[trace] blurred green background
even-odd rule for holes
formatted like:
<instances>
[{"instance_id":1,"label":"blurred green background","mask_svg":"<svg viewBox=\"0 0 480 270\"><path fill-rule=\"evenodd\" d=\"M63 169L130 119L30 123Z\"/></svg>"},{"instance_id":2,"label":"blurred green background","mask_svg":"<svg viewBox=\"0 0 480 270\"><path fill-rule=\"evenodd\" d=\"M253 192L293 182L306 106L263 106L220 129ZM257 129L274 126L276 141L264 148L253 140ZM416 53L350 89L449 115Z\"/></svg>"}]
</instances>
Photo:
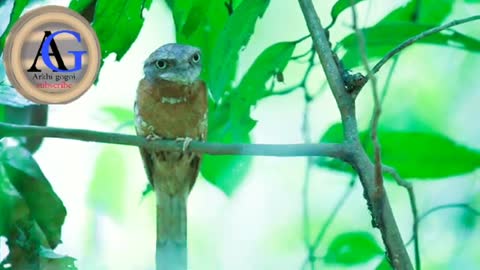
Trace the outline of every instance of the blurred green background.
<instances>
[{"instance_id":1,"label":"blurred green background","mask_svg":"<svg viewBox=\"0 0 480 270\"><path fill-rule=\"evenodd\" d=\"M221 109L212 110L211 117L212 141L266 143L301 143L305 141L304 126L305 92L300 88L283 95L268 94L271 78L287 64L274 54L278 70L254 70L248 84L259 84L265 93L252 89L238 87L259 55L275 42L296 41L308 34L298 2L283 0L262 1L233 1L235 13L244 2L260 3L251 10L266 8L265 13L256 23L248 45L241 45L235 72L235 52L228 51L229 43L213 45L210 38L216 34L235 41L241 31L234 28L230 33L205 25L215 20L231 21L222 1L136 1L151 7L140 12L146 20L122 24L115 28L100 19L103 12L114 12L119 1L98 1L93 25L99 35L105 59L96 85L81 98L67 105L49 105L48 126L134 133L130 122L137 83L142 77L143 60L158 46L177 40L203 47L207 67L204 75L216 100L230 90L234 98L221 97L239 110L228 110L229 120L220 120ZM326 167L336 165L327 160L318 160L311 170L308 191L309 225L306 232L303 210L305 202L304 182L307 164L307 158L252 157L207 159L188 201L189 269L302 269L308 254L304 241L306 233L312 242L349 186L352 175ZM474 22L454 28L471 39L446 31L447 36L409 47L397 59L385 98L380 123L380 140L385 142L386 159L403 168L399 172L413 182L420 214L439 205L464 203L480 210L479 156L480 140L479 113L480 23ZM47 138L34 157L68 211L62 231L62 243L55 251L76 258L77 269L154 269L155 224L154 219L154 195L142 195L147 183L138 151L135 147L115 146ZM315 252L318 257L313 269L376 269L383 259L383 245L378 230L373 229L360 184L356 182ZM463 208L452 208L436 212L421 220L419 235L423 269L480 269L478 215ZM422 29L480 13L480 1L429 1L423 0L417 29L411 25L389 24L366 38L374 43L368 49L372 64L390 48ZM306 82L307 92L314 97L308 109L308 137L317 142L331 126L340 120L335 102L325 82L323 72L315 57L315 64ZM401 17L415 1L390 1L375 0L358 2L359 23L363 27L374 26L388 14ZM330 31L330 40L348 66L359 72L355 43L335 46L351 33L351 16L348 10L341 13ZM406 191L387 180L386 187L404 241L411 237L412 216ZM56 4L85 10L84 1L7 1L0 2L0 32L7 28L12 8L22 3L27 5L23 12L41 5ZM284 82L275 82L275 92L297 84L304 77L308 56L295 61L290 61L283 72ZM368 129L373 106L370 87L366 86L356 101L360 130ZM308 39L294 44L278 54L286 59L307 52L312 44ZM314 1L323 25L331 22L331 10L336 1ZM383 89L393 60L378 73L379 88ZM0 237L0 262L7 253L4 237ZM245 92L253 99L246 104L237 103ZM243 27L256 14L233 23ZM128 12L115 14L123 19L132 15ZM195 12L187 13L188 5L195 7ZM130 48L117 44L133 42ZM413 247L409 245L409 252L413 260ZM225 69L224 63L234 63ZM267 81L257 81L263 75Z\"/></svg>"}]
</instances>

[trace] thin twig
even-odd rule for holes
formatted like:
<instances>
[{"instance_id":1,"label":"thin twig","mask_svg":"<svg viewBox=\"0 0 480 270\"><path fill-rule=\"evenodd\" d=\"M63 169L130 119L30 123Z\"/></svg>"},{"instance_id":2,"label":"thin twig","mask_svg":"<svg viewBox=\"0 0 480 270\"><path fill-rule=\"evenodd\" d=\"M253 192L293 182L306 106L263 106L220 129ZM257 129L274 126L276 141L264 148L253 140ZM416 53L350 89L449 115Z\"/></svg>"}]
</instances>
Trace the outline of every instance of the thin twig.
<instances>
[{"instance_id":1,"label":"thin twig","mask_svg":"<svg viewBox=\"0 0 480 270\"><path fill-rule=\"evenodd\" d=\"M452 21L452 22L445 24L441 26L435 27L419 34L405 41L393 49L378 62L372 69L372 73L377 73L386 62L394 56L399 53L404 49L409 46L421 39L425 38L439 32L451 27L476 20L480 20L480 15L476 15L466 18Z\"/></svg>"},{"instance_id":2,"label":"thin twig","mask_svg":"<svg viewBox=\"0 0 480 270\"><path fill-rule=\"evenodd\" d=\"M427 217L432 214L438 211L448 209L456 208L460 208L465 210L471 213L476 216L480 216L480 210L478 210L474 208L467 203L453 203L455 204L450 204L440 205L432 208L428 210L417 218L417 225ZM415 236L413 233L412 236L409 240L405 245L409 245L411 242L415 240Z\"/></svg>"},{"instance_id":3,"label":"thin twig","mask_svg":"<svg viewBox=\"0 0 480 270\"><path fill-rule=\"evenodd\" d=\"M380 100L380 103L382 106L387 95L388 91L390 87L391 79L392 81L394 71L397 65L399 57L399 55L396 55L393 60L393 61L392 65L391 65L383 88L382 93Z\"/></svg>"},{"instance_id":4,"label":"thin twig","mask_svg":"<svg viewBox=\"0 0 480 270\"><path fill-rule=\"evenodd\" d=\"M175 151L182 151L184 142L175 140L158 140L150 141L140 136L95 131L78 129L71 129L48 127L8 124L6 123L0 123L0 137L42 137L67 139L96 142L112 144L136 146L154 150ZM275 156L325 156L337 158L344 160L349 160L350 154L350 150L343 144L326 143L316 144L242 144L238 143L230 144L193 141L188 145L187 149L194 152L203 153L213 155L242 155Z\"/></svg>"},{"instance_id":5,"label":"thin twig","mask_svg":"<svg viewBox=\"0 0 480 270\"><path fill-rule=\"evenodd\" d=\"M410 205L413 218L413 225L412 227L414 243L415 261L415 265L417 270L421 270L421 260L419 242L419 237L418 224L420 219L418 216L418 211L416 203L415 193L413 187L411 183L404 180L398 173L394 168L387 166L383 166L383 171L391 175L394 179L398 185L404 187L407 191L409 198Z\"/></svg>"}]
</instances>

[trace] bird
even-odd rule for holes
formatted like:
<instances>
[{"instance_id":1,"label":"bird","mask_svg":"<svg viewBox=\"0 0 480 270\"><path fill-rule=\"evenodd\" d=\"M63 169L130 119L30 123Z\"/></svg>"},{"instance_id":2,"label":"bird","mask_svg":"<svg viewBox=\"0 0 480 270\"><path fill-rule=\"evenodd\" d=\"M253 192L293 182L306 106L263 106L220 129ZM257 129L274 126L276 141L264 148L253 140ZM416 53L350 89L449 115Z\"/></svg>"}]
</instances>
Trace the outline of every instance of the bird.
<instances>
[{"instance_id":1,"label":"bird","mask_svg":"<svg viewBox=\"0 0 480 270\"><path fill-rule=\"evenodd\" d=\"M134 105L135 119L135 127L137 135L142 136L149 140L164 139L183 141L183 149L178 151L159 151L140 148L140 152L148 179L153 188L156 198L157 237L156 242L156 270L187 270L187 199L198 175L202 158L201 154L187 150L191 140L206 141L208 122L208 90L205 82L200 79L202 68L201 50L193 46L174 43L168 43L153 51L145 61L143 67L144 77L139 81Z\"/></svg>"}]
</instances>

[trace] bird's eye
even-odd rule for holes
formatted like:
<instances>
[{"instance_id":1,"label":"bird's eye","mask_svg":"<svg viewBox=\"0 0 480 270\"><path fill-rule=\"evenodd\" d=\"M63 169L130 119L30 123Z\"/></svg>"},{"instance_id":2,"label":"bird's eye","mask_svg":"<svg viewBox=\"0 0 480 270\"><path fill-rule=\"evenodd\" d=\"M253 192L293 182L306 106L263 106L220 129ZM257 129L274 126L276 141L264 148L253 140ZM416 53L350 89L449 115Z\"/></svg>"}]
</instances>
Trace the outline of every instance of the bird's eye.
<instances>
[{"instance_id":1,"label":"bird's eye","mask_svg":"<svg viewBox=\"0 0 480 270\"><path fill-rule=\"evenodd\" d=\"M164 60L159 60L155 62L155 65L160 69L165 69L167 66L167 62Z\"/></svg>"},{"instance_id":2,"label":"bird's eye","mask_svg":"<svg viewBox=\"0 0 480 270\"><path fill-rule=\"evenodd\" d=\"M192 57L192 61L196 63L200 61L200 54L199 53L195 53Z\"/></svg>"}]
</instances>

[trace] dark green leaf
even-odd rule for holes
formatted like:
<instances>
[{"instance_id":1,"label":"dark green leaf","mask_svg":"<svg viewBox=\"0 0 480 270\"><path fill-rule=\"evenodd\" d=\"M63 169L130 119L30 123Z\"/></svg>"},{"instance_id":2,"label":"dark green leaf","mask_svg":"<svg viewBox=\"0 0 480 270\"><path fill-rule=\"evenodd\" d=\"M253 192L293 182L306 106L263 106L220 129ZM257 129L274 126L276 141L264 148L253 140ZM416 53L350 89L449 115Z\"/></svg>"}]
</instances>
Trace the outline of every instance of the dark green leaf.
<instances>
[{"instance_id":1,"label":"dark green leaf","mask_svg":"<svg viewBox=\"0 0 480 270\"><path fill-rule=\"evenodd\" d=\"M152 0L120 0L116 1L102 0L98 0L96 5L94 19L92 25L98 36L100 43L103 58L107 57L110 53L116 53L116 61L120 60L128 50L137 37L143 25L144 19L142 13L144 8L149 8Z\"/></svg>"},{"instance_id":2,"label":"dark green leaf","mask_svg":"<svg viewBox=\"0 0 480 270\"><path fill-rule=\"evenodd\" d=\"M1 154L1 160L11 183L20 194L26 202L30 211L48 240L49 245L54 248L59 244L61 237L61 228L66 216L66 210L61 200L57 195L29 151L24 148L19 147L9 147L4 149Z\"/></svg>"},{"instance_id":3,"label":"dark green leaf","mask_svg":"<svg viewBox=\"0 0 480 270\"><path fill-rule=\"evenodd\" d=\"M90 5L97 0L72 0L69 5L69 8L79 13L81 13Z\"/></svg>"},{"instance_id":4,"label":"dark green leaf","mask_svg":"<svg viewBox=\"0 0 480 270\"><path fill-rule=\"evenodd\" d=\"M174 20L176 30L177 34L180 33L183 26L184 25L188 15L194 3L199 3L202 1L194 0L186 0L180 1L170 0L166 0L166 2L172 12ZM203 16L205 15L203 14L197 14L198 17ZM204 1L205 5L207 4Z\"/></svg>"},{"instance_id":5,"label":"dark green leaf","mask_svg":"<svg viewBox=\"0 0 480 270\"><path fill-rule=\"evenodd\" d=\"M480 167L480 152L459 144L452 140L439 134L410 131L395 131L380 129L378 135L382 149L382 162L387 165L394 167L403 178L430 179L436 179L469 173ZM343 138L342 128L340 124L334 124L330 128L321 139L322 142L341 142ZM343 163L331 160L319 159L318 165L324 166L343 171L350 171L350 167ZM364 145L372 146L366 142L371 139L367 132L359 132ZM367 147L367 152L371 158L373 154L372 147Z\"/></svg>"},{"instance_id":6,"label":"dark green leaf","mask_svg":"<svg viewBox=\"0 0 480 270\"><path fill-rule=\"evenodd\" d=\"M384 253L374 238L370 233L364 232L349 232L338 235L330 244L327 250L327 252L324 258L325 263L330 264L336 264L351 265L364 263L377 256Z\"/></svg>"},{"instance_id":7,"label":"dark green leaf","mask_svg":"<svg viewBox=\"0 0 480 270\"><path fill-rule=\"evenodd\" d=\"M4 105L0 105L0 122L4 122L5 120L5 107Z\"/></svg>"},{"instance_id":8,"label":"dark green leaf","mask_svg":"<svg viewBox=\"0 0 480 270\"><path fill-rule=\"evenodd\" d=\"M375 269L376 270L393 270L393 269L388 261L386 257L384 257L380 263Z\"/></svg>"},{"instance_id":9,"label":"dark green leaf","mask_svg":"<svg viewBox=\"0 0 480 270\"><path fill-rule=\"evenodd\" d=\"M95 164L94 175L89 188L87 198L89 204L97 210L118 220L122 220L124 213L124 208L126 185L127 184L126 173L127 164L123 155L119 150L119 148L114 146L106 146L98 156Z\"/></svg>"},{"instance_id":10,"label":"dark green leaf","mask_svg":"<svg viewBox=\"0 0 480 270\"><path fill-rule=\"evenodd\" d=\"M419 25L414 23L406 22L405 23L383 24L368 28L362 30L365 37L368 56L370 58L380 58L397 46L406 40L431 28L431 26ZM451 46L469 51L480 52L480 40L472 38L454 31L437 33L425 38L419 40L418 43L433 44L443 46ZM357 35L353 33L343 39L340 43L347 51L341 60L349 67L359 66L361 58L359 52Z\"/></svg>"},{"instance_id":11,"label":"dark green leaf","mask_svg":"<svg viewBox=\"0 0 480 270\"><path fill-rule=\"evenodd\" d=\"M267 90L265 86L266 82L276 74L283 71L291 58L296 45L296 42L281 42L273 45L264 50L257 58L243 77L236 90L242 98L246 99L248 103L255 104L257 100L267 95Z\"/></svg>"},{"instance_id":12,"label":"dark green leaf","mask_svg":"<svg viewBox=\"0 0 480 270\"><path fill-rule=\"evenodd\" d=\"M231 85L235 72L238 60L239 53L242 48L246 46L254 30L257 19L263 15L269 3L269 0L244 0L235 11L228 19L222 32L221 32L214 48L215 55L212 56L209 63L209 75L207 81L215 100L218 100Z\"/></svg>"},{"instance_id":13,"label":"dark green leaf","mask_svg":"<svg viewBox=\"0 0 480 270\"><path fill-rule=\"evenodd\" d=\"M28 0L15 0L13 6L12 12L10 14L10 19L7 27L0 38L0 52L2 52L5 44L6 39L11 29L16 22L17 21L27 5L28 5L30 1Z\"/></svg>"},{"instance_id":14,"label":"dark green leaf","mask_svg":"<svg viewBox=\"0 0 480 270\"><path fill-rule=\"evenodd\" d=\"M328 28L335 24L336 20L340 13L351 6L351 0L338 0L334 5L332 8L331 13L332 20ZM364 0L354 0L354 4L356 4L363 1Z\"/></svg>"}]
</instances>

